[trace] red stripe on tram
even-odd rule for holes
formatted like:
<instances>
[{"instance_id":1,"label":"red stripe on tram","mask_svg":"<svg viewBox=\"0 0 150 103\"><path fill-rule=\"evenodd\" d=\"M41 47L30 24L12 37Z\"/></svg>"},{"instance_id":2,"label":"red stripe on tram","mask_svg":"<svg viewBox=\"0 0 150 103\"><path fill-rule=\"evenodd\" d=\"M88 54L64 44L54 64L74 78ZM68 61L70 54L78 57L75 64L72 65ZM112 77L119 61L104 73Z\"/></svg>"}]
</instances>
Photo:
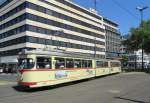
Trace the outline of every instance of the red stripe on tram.
<instances>
[{"instance_id":1,"label":"red stripe on tram","mask_svg":"<svg viewBox=\"0 0 150 103\"><path fill-rule=\"evenodd\" d=\"M36 82L20 82L17 84L25 86L29 86L36 85L38 83Z\"/></svg>"}]
</instances>

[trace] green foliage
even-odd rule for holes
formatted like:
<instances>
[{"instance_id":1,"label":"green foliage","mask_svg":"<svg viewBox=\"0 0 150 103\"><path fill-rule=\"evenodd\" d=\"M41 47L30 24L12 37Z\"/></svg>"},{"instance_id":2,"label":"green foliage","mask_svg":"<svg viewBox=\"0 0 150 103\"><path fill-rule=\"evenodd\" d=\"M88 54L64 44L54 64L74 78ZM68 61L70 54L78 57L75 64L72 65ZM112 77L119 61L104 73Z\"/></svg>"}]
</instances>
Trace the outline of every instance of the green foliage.
<instances>
[{"instance_id":1,"label":"green foliage","mask_svg":"<svg viewBox=\"0 0 150 103\"><path fill-rule=\"evenodd\" d=\"M128 64L128 56L126 55L122 55L122 61L121 61L124 67L125 66Z\"/></svg>"},{"instance_id":2,"label":"green foliage","mask_svg":"<svg viewBox=\"0 0 150 103\"><path fill-rule=\"evenodd\" d=\"M144 50L146 53L150 53L150 20L146 20L148 21L143 21L139 27L135 28L131 28L130 30L130 34L131 34L129 38L122 43L126 46L127 46L128 51L132 51L137 50L142 48L142 45L144 46ZM143 41L144 43L142 44L142 39L143 37Z\"/></svg>"}]
</instances>

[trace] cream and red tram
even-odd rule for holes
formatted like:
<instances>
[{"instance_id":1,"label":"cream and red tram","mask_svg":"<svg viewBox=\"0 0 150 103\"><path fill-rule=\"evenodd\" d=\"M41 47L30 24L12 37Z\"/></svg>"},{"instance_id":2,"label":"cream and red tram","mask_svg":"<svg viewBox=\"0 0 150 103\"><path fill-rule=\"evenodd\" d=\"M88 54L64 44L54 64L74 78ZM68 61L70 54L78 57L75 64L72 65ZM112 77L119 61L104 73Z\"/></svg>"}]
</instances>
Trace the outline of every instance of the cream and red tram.
<instances>
[{"instance_id":1,"label":"cream and red tram","mask_svg":"<svg viewBox=\"0 0 150 103\"><path fill-rule=\"evenodd\" d=\"M97 76L107 75L113 73L117 73L121 72L121 68L120 63L119 61L111 60L100 60L93 58L89 55L82 54L76 53L72 53L64 51L58 50L51 50L47 51L41 50L32 50L28 51L26 50L19 53L18 64L18 85L20 85L30 87L38 87L54 85L62 83L64 83L79 80L90 78Z\"/></svg>"}]
</instances>

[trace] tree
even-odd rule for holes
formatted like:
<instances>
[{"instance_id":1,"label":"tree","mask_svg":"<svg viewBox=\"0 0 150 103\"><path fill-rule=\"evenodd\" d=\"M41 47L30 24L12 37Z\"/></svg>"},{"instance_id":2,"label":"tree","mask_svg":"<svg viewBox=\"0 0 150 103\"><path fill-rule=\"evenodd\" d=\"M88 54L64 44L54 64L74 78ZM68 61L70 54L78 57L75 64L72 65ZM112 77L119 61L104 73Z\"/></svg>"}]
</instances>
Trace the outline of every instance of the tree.
<instances>
[{"instance_id":1,"label":"tree","mask_svg":"<svg viewBox=\"0 0 150 103\"><path fill-rule=\"evenodd\" d=\"M122 60L121 60L123 68L124 67L126 67L128 63L128 56L126 55L122 55Z\"/></svg>"},{"instance_id":2,"label":"tree","mask_svg":"<svg viewBox=\"0 0 150 103\"><path fill-rule=\"evenodd\" d=\"M130 31L130 35L128 39L124 41L123 42L123 43L127 48L128 51L132 51L137 50L142 48L142 45L144 46L144 50L146 53L150 53L150 20L146 20L148 21L143 21L139 27L135 28L131 28ZM142 44L142 38L144 38L144 43Z\"/></svg>"}]
</instances>

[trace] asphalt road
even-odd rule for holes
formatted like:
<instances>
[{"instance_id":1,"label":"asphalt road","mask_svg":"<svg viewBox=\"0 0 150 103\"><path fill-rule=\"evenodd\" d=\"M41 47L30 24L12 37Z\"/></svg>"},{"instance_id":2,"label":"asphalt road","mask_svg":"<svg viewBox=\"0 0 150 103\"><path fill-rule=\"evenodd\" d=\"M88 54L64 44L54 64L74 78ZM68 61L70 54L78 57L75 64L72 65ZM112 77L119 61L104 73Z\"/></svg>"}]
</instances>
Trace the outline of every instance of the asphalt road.
<instances>
[{"instance_id":1,"label":"asphalt road","mask_svg":"<svg viewBox=\"0 0 150 103\"><path fill-rule=\"evenodd\" d=\"M10 82L8 78L5 84L0 84L0 103L150 103L150 74L140 73L123 73L121 74L120 74L104 77L91 80L78 83L74 83L61 86L40 88L31 90L23 91L17 87L14 85L16 85L15 81L13 81L10 79L15 78L14 74L12 77L12 75L8 77L11 81Z\"/></svg>"},{"instance_id":2,"label":"asphalt road","mask_svg":"<svg viewBox=\"0 0 150 103\"><path fill-rule=\"evenodd\" d=\"M6 74L2 73L4 74L0 74L0 81L7 81L12 82L16 82L16 80L17 74Z\"/></svg>"}]
</instances>

